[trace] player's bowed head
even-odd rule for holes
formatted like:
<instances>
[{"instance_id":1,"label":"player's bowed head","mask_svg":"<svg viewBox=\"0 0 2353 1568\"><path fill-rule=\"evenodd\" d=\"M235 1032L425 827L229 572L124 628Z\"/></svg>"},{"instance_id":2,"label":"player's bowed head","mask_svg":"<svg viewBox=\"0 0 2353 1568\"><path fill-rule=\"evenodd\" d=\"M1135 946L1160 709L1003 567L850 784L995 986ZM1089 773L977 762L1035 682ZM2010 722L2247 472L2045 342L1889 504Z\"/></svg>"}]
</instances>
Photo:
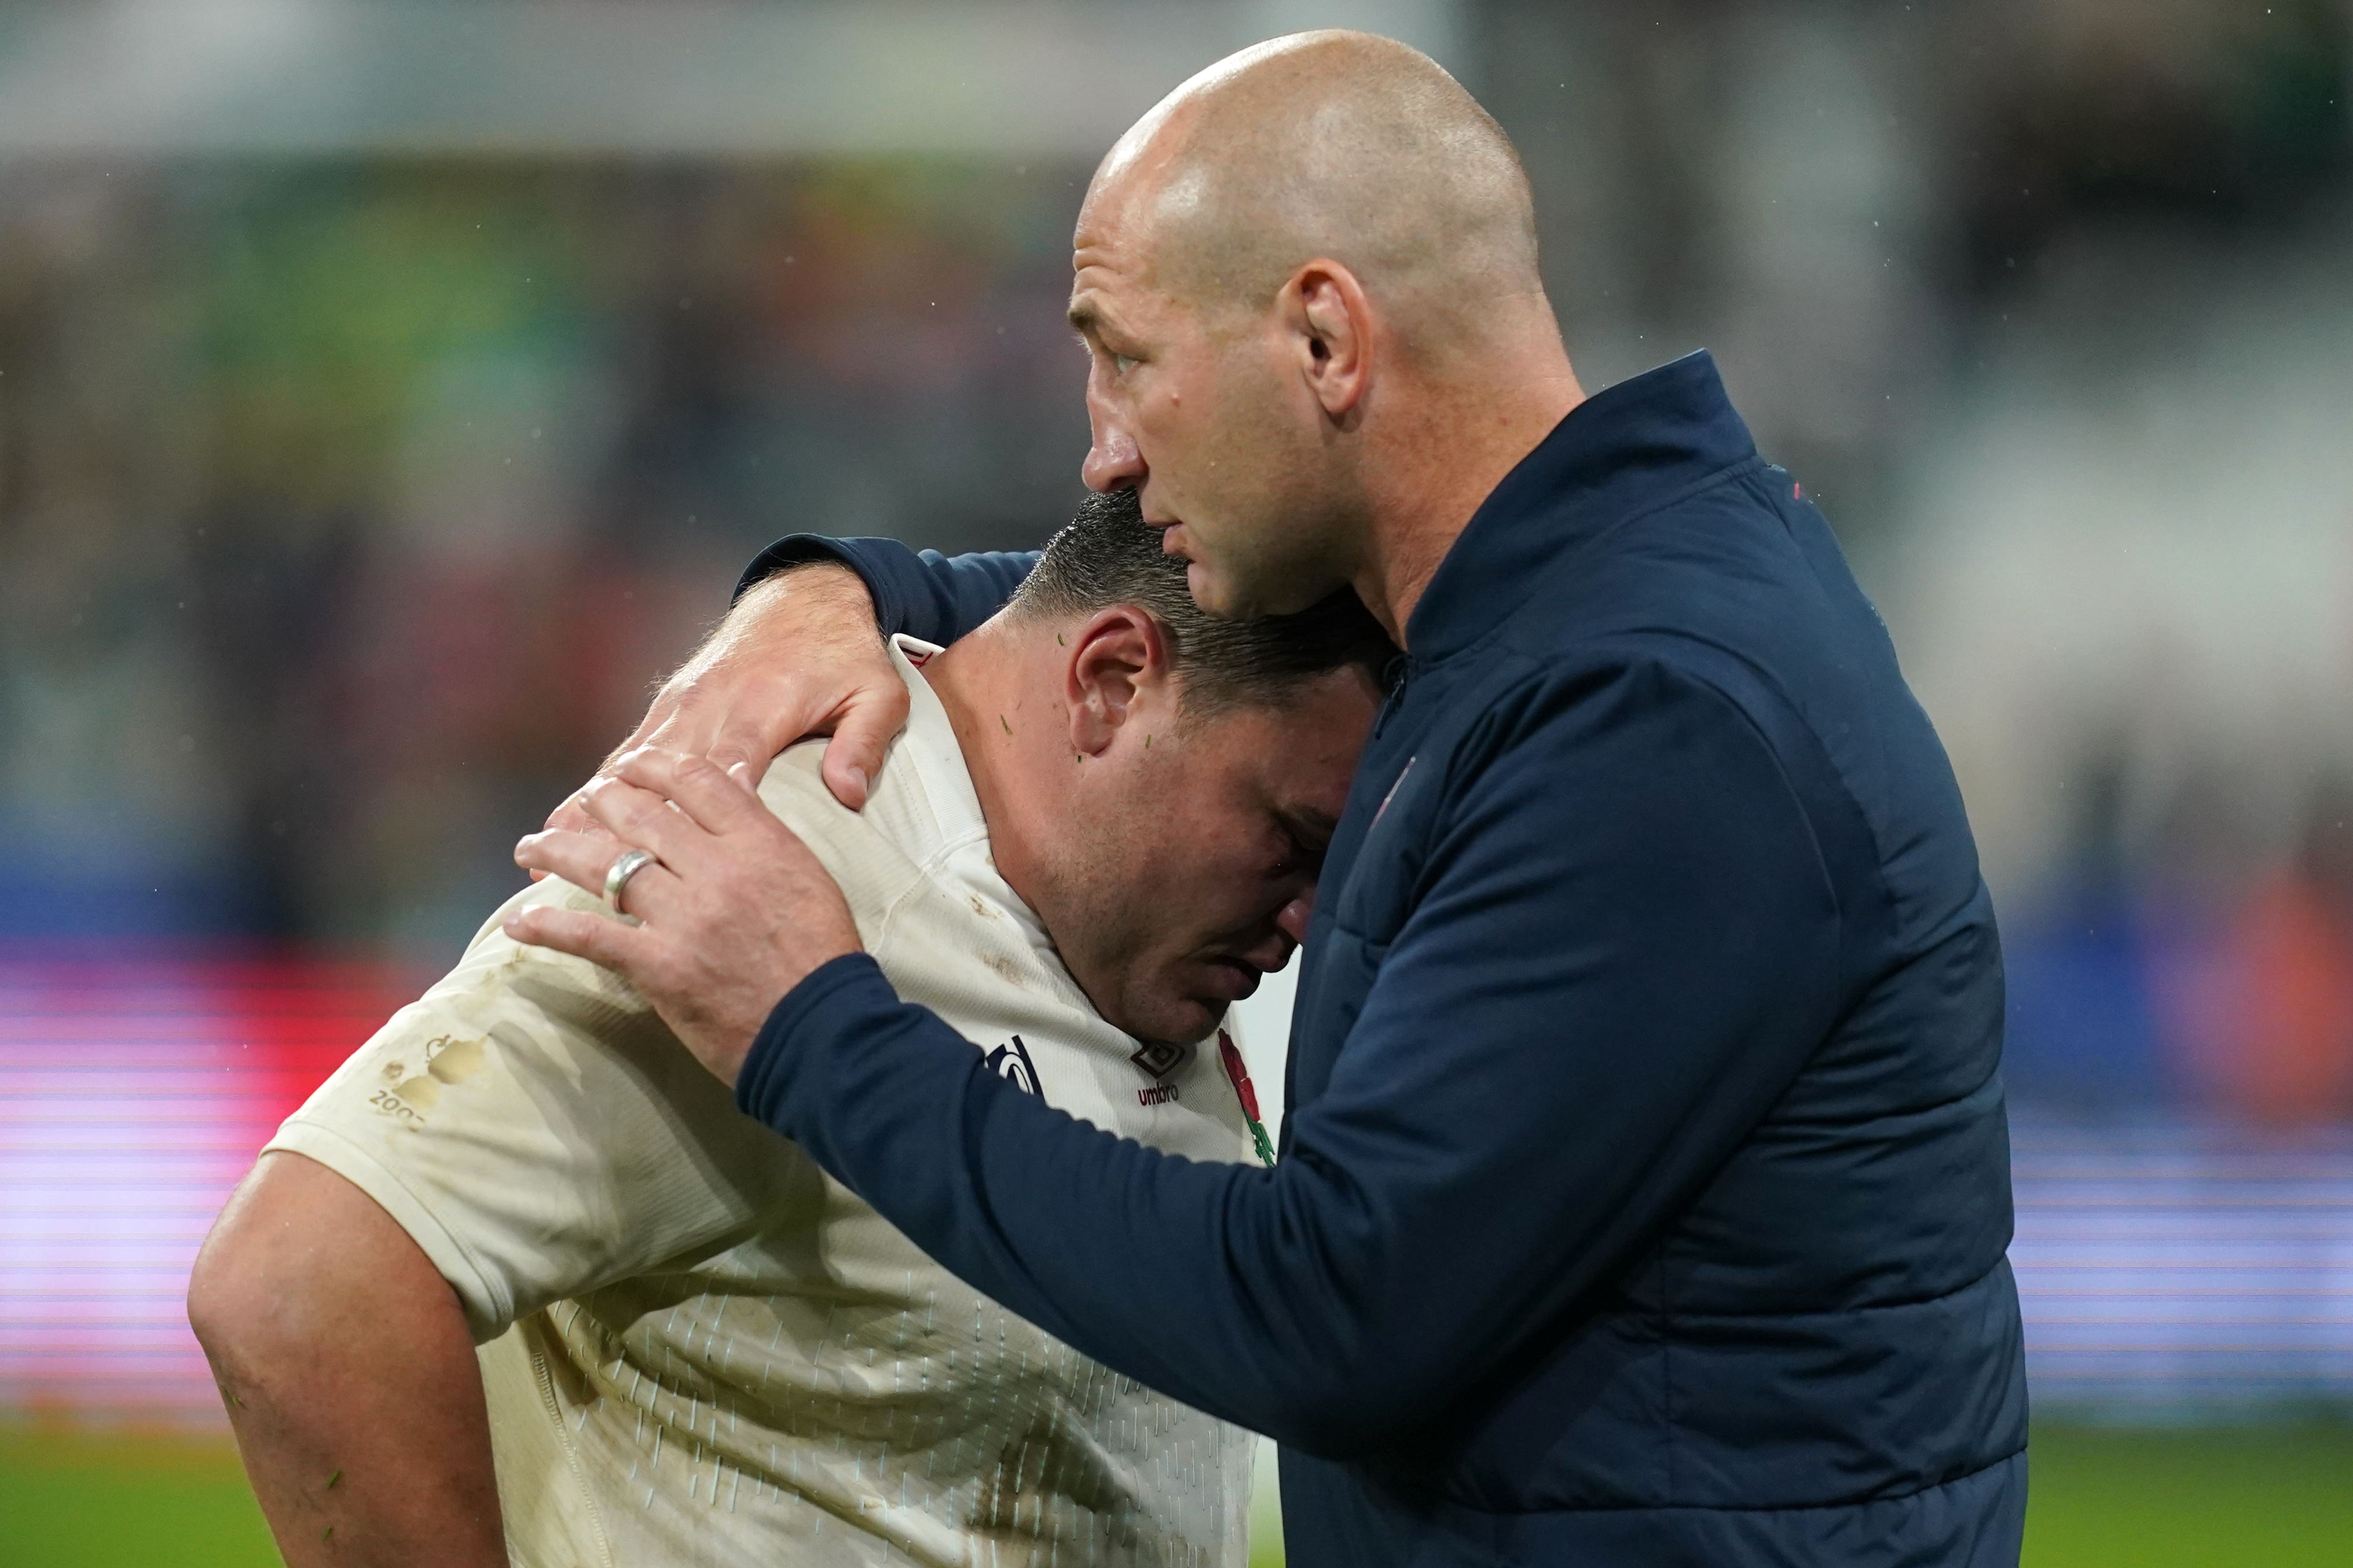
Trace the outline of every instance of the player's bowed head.
<instances>
[{"instance_id":1,"label":"player's bowed head","mask_svg":"<svg viewBox=\"0 0 2353 1568\"><path fill-rule=\"evenodd\" d=\"M938 699L986 820L994 866L1042 923L1064 964L1105 1021L1136 1037L1186 1043L1203 1037L1302 941L1317 877L1394 649L1361 605L1343 590L1299 615L1241 623L1208 617L1187 595L1184 564L1163 552L1128 492L1089 497L1003 612L905 677ZM630 978L701 1059L730 1082L775 1003L820 966L860 947L859 932L825 868L741 781L705 758L641 747L583 796L604 836L551 829L517 847L521 864L596 889L636 924L578 908L525 907L509 919L510 934L590 959Z\"/></svg>"}]
</instances>

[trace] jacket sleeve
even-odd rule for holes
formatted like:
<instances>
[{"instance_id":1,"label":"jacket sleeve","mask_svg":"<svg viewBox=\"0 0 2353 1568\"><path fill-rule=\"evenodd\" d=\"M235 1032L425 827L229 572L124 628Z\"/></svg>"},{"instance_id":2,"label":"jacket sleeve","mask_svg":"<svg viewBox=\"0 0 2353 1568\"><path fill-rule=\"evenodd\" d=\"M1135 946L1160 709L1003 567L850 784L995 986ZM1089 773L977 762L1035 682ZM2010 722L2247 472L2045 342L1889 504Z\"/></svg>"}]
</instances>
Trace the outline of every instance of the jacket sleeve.
<instances>
[{"instance_id":1,"label":"jacket sleeve","mask_svg":"<svg viewBox=\"0 0 2353 1568\"><path fill-rule=\"evenodd\" d=\"M897 540L881 537L835 539L815 534L794 534L775 542L755 558L738 582L736 595L786 566L820 560L835 560L850 567L865 582L874 599L878 622L884 633L904 633L940 646L951 644L999 611L1039 559L1036 552L972 552L950 558L935 551L915 552Z\"/></svg>"},{"instance_id":2,"label":"jacket sleeve","mask_svg":"<svg viewBox=\"0 0 2353 1568\"><path fill-rule=\"evenodd\" d=\"M1311 1452L1341 1458L1379 1447L1439 1412L1624 1268L1761 1120L1833 1021L1841 942L1838 910L1802 806L1747 716L1705 684L1647 663L1555 683L1505 712L1440 805L1409 914L1394 934L1323 1093L1294 1111L1286 1156L1275 1170L1192 1163L1088 1127L981 1070L965 1042L926 1011L900 1004L872 961L854 954L823 967L777 1005L738 1081L737 1104L787 1136L959 1276L1107 1364L1204 1409ZM1326 925L1317 963L1352 962L1363 944ZM1386 855L1377 822L1361 855Z\"/></svg>"}]
</instances>

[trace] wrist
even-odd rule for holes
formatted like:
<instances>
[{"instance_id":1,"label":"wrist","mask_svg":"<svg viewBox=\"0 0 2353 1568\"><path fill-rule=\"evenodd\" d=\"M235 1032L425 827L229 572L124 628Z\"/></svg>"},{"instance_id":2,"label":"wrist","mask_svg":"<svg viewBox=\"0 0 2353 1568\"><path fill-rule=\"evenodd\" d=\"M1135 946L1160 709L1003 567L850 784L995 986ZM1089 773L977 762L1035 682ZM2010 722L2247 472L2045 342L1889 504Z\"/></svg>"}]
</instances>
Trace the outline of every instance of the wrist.
<instances>
[{"instance_id":1,"label":"wrist","mask_svg":"<svg viewBox=\"0 0 2353 1568\"><path fill-rule=\"evenodd\" d=\"M784 598L833 598L867 603L871 599L858 574L848 565L830 557L789 563L747 585L737 600L738 606Z\"/></svg>"},{"instance_id":2,"label":"wrist","mask_svg":"<svg viewBox=\"0 0 2353 1568\"><path fill-rule=\"evenodd\" d=\"M838 574L860 580L860 587L865 586L852 542L814 534L794 534L775 542L754 558L739 578L731 604L739 606L745 599L763 588L775 592L787 580L797 585L821 584Z\"/></svg>"},{"instance_id":3,"label":"wrist","mask_svg":"<svg viewBox=\"0 0 2353 1568\"><path fill-rule=\"evenodd\" d=\"M788 605L805 626L813 616L836 625L829 628L840 631L880 632L873 598L862 578L848 565L830 559L792 563L781 568L746 591L737 601L733 614L750 620L762 621Z\"/></svg>"},{"instance_id":4,"label":"wrist","mask_svg":"<svg viewBox=\"0 0 2353 1568\"><path fill-rule=\"evenodd\" d=\"M899 999L871 954L860 951L841 954L811 971L777 1002L757 1031L733 1082L738 1109L775 1128L781 1121L795 1056L793 1037L797 1032L839 1004L895 1006Z\"/></svg>"}]
</instances>

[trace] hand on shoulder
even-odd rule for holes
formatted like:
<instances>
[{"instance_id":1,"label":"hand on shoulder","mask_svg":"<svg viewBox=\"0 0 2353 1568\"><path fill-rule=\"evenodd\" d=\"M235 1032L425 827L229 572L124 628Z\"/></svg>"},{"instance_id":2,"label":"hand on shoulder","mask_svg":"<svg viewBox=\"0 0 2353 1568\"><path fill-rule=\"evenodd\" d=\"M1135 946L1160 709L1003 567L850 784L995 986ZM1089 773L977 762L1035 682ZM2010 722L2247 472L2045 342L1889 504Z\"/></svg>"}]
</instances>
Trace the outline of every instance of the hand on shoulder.
<instances>
[{"instance_id":1,"label":"hand on shoulder","mask_svg":"<svg viewBox=\"0 0 2353 1568\"><path fill-rule=\"evenodd\" d=\"M832 734L821 771L828 790L849 808L862 809L892 739L906 723L909 699L875 622L872 598L857 574L835 563L816 563L785 569L744 593L701 649L661 686L637 731L606 760L596 777L552 813L545 826L554 831L599 836L606 828L585 805L588 789L615 775L623 758L645 748L706 759L754 787L776 756L807 735Z\"/></svg>"},{"instance_id":2,"label":"hand on shoulder","mask_svg":"<svg viewBox=\"0 0 2353 1568\"><path fill-rule=\"evenodd\" d=\"M837 882L799 837L762 803L749 784L707 757L647 747L620 757L613 776L594 781L578 797L596 833L555 828L525 837L516 848L518 864L606 893L614 912L543 906L511 911L504 928L516 941L569 952L613 970L632 983L702 1064L732 1087L759 1030L780 1000L820 965L862 947L854 920Z\"/></svg>"}]
</instances>

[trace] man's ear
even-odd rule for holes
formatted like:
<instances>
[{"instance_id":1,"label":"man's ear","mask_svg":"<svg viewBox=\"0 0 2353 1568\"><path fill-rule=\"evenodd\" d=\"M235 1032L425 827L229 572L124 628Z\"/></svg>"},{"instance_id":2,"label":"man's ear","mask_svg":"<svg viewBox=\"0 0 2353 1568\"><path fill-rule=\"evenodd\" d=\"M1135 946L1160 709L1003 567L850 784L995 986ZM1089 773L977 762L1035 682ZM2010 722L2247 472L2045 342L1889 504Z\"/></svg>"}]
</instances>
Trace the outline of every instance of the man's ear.
<instances>
[{"instance_id":1,"label":"man's ear","mask_svg":"<svg viewBox=\"0 0 2353 1568\"><path fill-rule=\"evenodd\" d=\"M1165 630L1152 616L1136 606L1116 605L1095 612L1076 631L1064 634L1069 650L1065 665L1065 691L1072 748L1081 760L1107 751L1139 700L1164 689L1169 675L1169 648Z\"/></svg>"},{"instance_id":2,"label":"man's ear","mask_svg":"<svg viewBox=\"0 0 2353 1568\"><path fill-rule=\"evenodd\" d=\"M1330 420L1347 424L1368 389L1372 371L1370 304L1354 274L1336 261L1319 259L1304 264L1293 276L1279 297L1278 306L1289 332L1301 375Z\"/></svg>"}]
</instances>

